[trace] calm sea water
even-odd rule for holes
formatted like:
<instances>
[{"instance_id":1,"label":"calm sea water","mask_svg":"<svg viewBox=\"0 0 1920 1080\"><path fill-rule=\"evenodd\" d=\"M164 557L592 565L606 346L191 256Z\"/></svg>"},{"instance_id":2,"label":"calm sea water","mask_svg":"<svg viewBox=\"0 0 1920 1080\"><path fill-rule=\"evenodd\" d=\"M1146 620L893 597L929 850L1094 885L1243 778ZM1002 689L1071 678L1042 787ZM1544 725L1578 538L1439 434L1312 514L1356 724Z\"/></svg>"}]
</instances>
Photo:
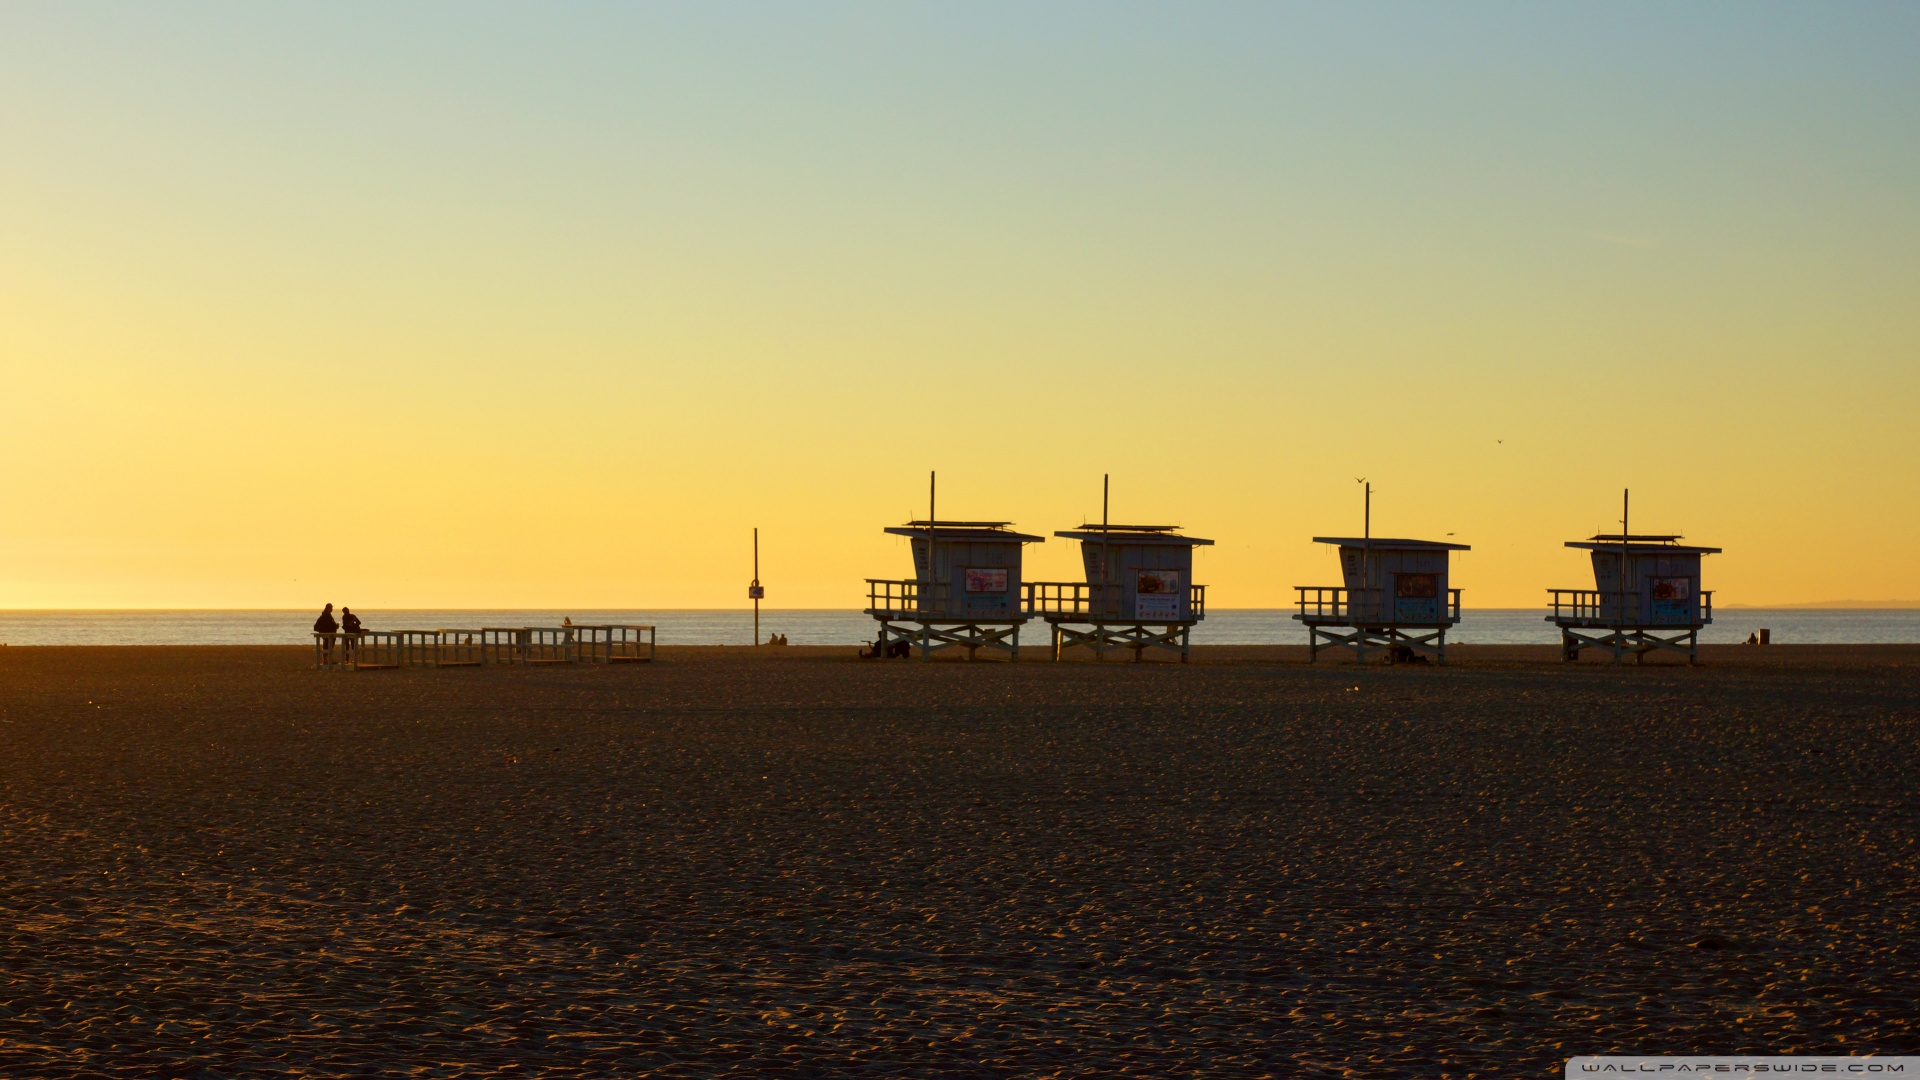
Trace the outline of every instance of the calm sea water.
<instances>
[{"instance_id":1,"label":"calm sea water","mask_svg":"<svg viewBox=\"0 0 1920 1080\"><path fill-rule=\"evenodd\" d=\"M316 611L201 611L0 611L0 642L16 645L151 645L306 644ZM748 644L752 637L752 612L735 610L392 610L359 612L369 629L409 629L552 626L569 616L577 623L628 623L656 625L661 644ZM1722 609L1702 637L1709 643L1738 643L1758 627L1770 628L1775 643L1920 643L1920 610ZM762 633L784 633L793 645L852 645L873 638L873 619L855 610L782 610L761 612ZM1213 610L1193 633L1196 644L1305 644L1305 632L1286 609ZM1558 637L1539 609L1468 609L1450 640L1470 644L1552 644ZM1021 637L1036 644L1048 639L1045 623L1031 623Z\"/></svg>"}]
</instances>

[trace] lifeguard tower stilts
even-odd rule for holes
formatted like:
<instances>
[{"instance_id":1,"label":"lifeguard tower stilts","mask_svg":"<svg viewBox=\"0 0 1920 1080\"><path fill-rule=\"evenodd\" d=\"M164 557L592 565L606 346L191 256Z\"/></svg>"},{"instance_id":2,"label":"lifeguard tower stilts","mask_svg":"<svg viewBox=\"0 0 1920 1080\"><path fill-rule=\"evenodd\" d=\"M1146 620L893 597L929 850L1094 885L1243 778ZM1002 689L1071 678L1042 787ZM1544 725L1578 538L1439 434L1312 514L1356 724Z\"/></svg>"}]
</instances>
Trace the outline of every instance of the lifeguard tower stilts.
<instances>
[{"instance_id":1,"label":"lifeguard tower stilts","mask_svg":"<svg viewBox=\"0 0 1920 1080\"><path fill-rule=\"evenodd\" d=\"M1690 665L1698 664L1698 633L1712 618L1711 592L1701 589L1701 558L1723 549L1679 544L1680 534L1631 534L1628 525L1629 493L1623 492L1622 533L1598 534L1586 540L1566 542L1567 547L1590 551L1596 587L1590 590L1550 588L1552 613L1546 619L1561 628L1563 661L1575 661L1586 647L1608 649L1616 665L1630 652L1640 664L1648 653L1666 650L1684 654Z\"/></svg>"},{"instance_id":2,"label":"lifeguard tower stilts","mask_svg":"<svg viewBox=\"0 0 1920 1080\"><path fill-rule=\"evenodd\" d=\"M1469 545L1437 541L1370 537L1370 483L1366 490L1366 513L1362 537L1313 537L1314 542L1338 546L1344 586L1298 586L1298 611L1293 617L1309 629L1310 663L1315 662L1320 648L1344 646L1353 649L1357 661L1364 662L1371 652L1383 652L1389 663L1412 654L1445 663L1445 635L1460 619L1460 590L1449 586L1450 553L1469 550Z\"/></svg>"},{"instance_id":3,"label":"lifeguard tower stilts","mask_svg":"<svg viewBox=\"0 0 1920 1080\"><path fill-rule=\"evenodd\" d=\"M941 649L964 648L970 661L983 649L1004 652L1012 662L1019 659L1019 630L1029 617L1020 601L1022 552L1026 543L1044 542L1044 537L1012 531L1006 521L940 521L934 513L933 481L930 476L929 518L883 530L910 539L916 577L909 580L868 579L869 604L865 611L879 622L878 655L885 656L889 641L906 641L917 647L923 661Z\"/></svg>"},{"instance_id":4,"label":"lifeguard tower stilts","mask_svg":"<svg viewBox=\"0 0 1920 1080\"><path fill-rule=\"evenodd\" d=\"M1058 537L1080 540L1085 582L1036 582L1026 585L1026 609L1052 625L1052 659L1059 661L1065 648L1086 645L1100 661L1109 649L1130 650L1136 663L1150 647L1171 650L1184 663L1190 662L1190 636L1193 625L1205 617L1204 586L1192 583L1193 549L1214 544L1212 540L1179 535L1177 526L1108 524L1107 489L1104 477L1102 523L1054 533Z\"/></svg>"}]
</instances>

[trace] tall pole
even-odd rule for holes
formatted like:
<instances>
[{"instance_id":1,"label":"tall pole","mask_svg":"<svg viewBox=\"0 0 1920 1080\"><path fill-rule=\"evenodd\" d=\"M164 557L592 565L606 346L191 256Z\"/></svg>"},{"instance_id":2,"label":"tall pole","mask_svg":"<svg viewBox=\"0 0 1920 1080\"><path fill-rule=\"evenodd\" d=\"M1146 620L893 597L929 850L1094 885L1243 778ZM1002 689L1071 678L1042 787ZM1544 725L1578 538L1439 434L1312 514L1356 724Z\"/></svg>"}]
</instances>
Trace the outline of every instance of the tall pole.
<instances>
[{"instance_id":1,"label":"tall pole","mask_svg":"<svg viewBox=\"0 0 1920 1080\"><path fill-rule=\"evenodd\" d=\"M935 523L937 519L937 471L929 470L929 508L928 519L926 588L934 591L935 571ZM932 628L928 622L923 621L921 636L921 662L930 662L932 647ZM927 598L923 597L918 607L922 620L939 616L940 612L936 609L929 612Z\"/></svg>"},{"instance_id":2,"label":"tall pole","mask_svg":"<svg viewBox=\"0 0 1920 1080\"><path fill-rule=\"evenodd\" d=\"M1370 505L1371 487L1370 482L1365 484L1363 530L1363 539L1370 540Z\"/></svg>"},{"instance_id":3,"label":"tall pole","mask_svg":"<svg viewBox=\"0 0 1920 1080\"><path fill-rule=\"evenodd\" d=\"M759 577L758 550L758 530L756 526L753 530L753 558L754 568L752 584L750 595L753 601L754 611L754 626L753 641L756 646L760 644L759 630L760 626L760 604L762 593L762 589Z\"/></svg>"}]
</instances>

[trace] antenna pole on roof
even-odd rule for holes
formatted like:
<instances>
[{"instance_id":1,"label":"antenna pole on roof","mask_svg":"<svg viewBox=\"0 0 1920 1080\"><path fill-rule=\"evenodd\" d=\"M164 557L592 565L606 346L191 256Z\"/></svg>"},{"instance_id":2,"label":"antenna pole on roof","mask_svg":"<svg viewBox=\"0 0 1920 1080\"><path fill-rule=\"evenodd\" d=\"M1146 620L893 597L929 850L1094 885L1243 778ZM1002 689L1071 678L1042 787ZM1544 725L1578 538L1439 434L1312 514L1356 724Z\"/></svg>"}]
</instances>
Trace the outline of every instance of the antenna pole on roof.
<instances>
[{"instance_id":1,"label":"antenna pole on roof","mask_svg":"<svg viewBox=\"0 0 1920 1080\"><path fill-rule=\"evenodd\" d=\"M1102 613L1105 613L1107 596L1106 589L1110 578L1108 566L1110 558L1110 546L1108 534L1109 526L1109 508L1110 474L1103 474L1102 552L1101 573L1101 594L1100 601Z\"/></svg>"},{"instance_id":2,"label":"antenna pole on roof","mask_svg":"<svg viewBox=\"0 0 1920 1080\"><path fill-rule=\"evenodd\" d=\"M1626 613L1625 603L1630 529L1629 520L1630 488L1623 488L1622 547L1622 560L1620 570L1620 616L1624 620Z\"/></svg>"},{"instance_id":3,"label":"antenna pole on roof","mask_svg":"<svg viewBox=\"0 0 1920 1080\"><path fill-rule=\"evenodd\" d=\"M1363 530L1363 539L1370 541L1370 508L1371 486L1369 482L1365 484Z\"/></svg>"}]
</instances>

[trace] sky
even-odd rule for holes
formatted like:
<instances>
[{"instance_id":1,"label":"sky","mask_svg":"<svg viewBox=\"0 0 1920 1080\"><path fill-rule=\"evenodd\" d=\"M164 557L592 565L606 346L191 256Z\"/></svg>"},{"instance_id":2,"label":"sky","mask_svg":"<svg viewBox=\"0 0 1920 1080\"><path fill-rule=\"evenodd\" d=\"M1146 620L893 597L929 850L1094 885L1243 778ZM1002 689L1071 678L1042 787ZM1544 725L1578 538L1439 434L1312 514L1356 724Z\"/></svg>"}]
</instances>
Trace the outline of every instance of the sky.
<instances>
[{"instance_id":1,"label":"sky","mask_svg":"<svg viewBox=\"0 0 1920 1080\"><path fill-rule=\"evenodd\" d=\"M1706 567L1717 605L1920 598L1920 6L1909 4L702 3L678 4L4 4L0 23L0 608L718 607L744 604L756 526L771 607L862 607L865 579L911 576L905 543L880 529L925 514L928 471L939 471L941 517L1003 519L1040 534L1099 519L1102 474L1112 475L1112 520L1178 525L1215 541L1195 567L1214 607L1287 607L1296 585L1336 583L1336 556L1310 538L1359 531L1362 476L1374 485L1374 533L1469 543L1452 574L1469 607L1527 607L1592 575L1566 541L1617 528L1622 489L1633 490L1633 526L1727 549ZM1073 580L1075 547L1059 538L1028 549L1028 579Z\"/></svg>"}]
</instances>

